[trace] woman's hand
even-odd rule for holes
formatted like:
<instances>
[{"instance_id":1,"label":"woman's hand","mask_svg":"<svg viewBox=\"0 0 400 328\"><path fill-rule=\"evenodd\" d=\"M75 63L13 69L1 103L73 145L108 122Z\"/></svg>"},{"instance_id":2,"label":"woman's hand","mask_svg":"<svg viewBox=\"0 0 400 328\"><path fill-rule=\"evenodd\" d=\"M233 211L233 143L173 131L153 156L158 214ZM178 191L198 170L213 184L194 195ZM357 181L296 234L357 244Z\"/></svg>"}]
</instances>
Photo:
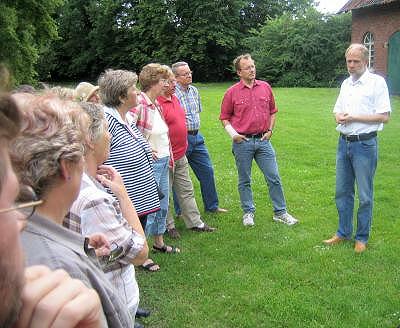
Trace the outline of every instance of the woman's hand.
<instances>
[{"instance_id":1,"label":"woman's hand","mask_svg":"<svg viewBox=\"0 0 400 328\"><path fill-rule=\"evenodd\" d=\"M96 178L102 185L110 189L114 193L117 198L119 198L125 194L126 194L126 190L121 175L112 166L106 165L100 165L98 168Z\"/></svg>"}]
</instances>

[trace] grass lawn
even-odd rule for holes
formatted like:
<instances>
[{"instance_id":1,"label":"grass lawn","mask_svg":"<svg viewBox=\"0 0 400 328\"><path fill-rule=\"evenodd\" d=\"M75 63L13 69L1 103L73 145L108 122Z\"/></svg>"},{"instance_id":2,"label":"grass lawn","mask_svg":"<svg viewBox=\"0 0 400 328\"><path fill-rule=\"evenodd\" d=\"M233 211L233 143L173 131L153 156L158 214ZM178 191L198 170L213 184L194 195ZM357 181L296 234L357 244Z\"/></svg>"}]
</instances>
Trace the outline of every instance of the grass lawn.
<instances>
[{"instance_id":1,"label":"grass lawn","mask_svg":"<svg viewBox=\"0 0 400 328\"><path fill-rule=\"evenodd\" d=\"M147 327L391 327L400 326L400 242L400 194L398 190L400 183L400 121L397 115L400 109L400 97L392 98L393 117L379 136L379 160L375 183L375 201L373 226L368 251L356 256L351 242L332 247L325 247L320 241L331 236L337 230L337 215L334 200L335 176L335 160L337 137L332 111L339 89L274 89L279 111L272 141L275 148L289 211L300 220L300 224L290 227L272 221L272 210L265 182L257 167L253 165L253 190L256 206L255 227L244 228L241 221L242 214L237 189L237 174L231 150L231 142L218 120L221 99L229 84L199 84L203 107L201 131L204 135L214 166L221 207L229 208L229 214L220 215L204 214L205 221L219 229L213 234L200 234L186 230L182 221L176 221L183 238L174 244L182 248L182 253L177 255L151 254L152 258L161 265L161 272L149 273L137 269L137 277L141 290L141 305L152 310L152 315L143 321ZM199 208L203 211L198 182L193 178Z\"/></svg>"}]
</instances>

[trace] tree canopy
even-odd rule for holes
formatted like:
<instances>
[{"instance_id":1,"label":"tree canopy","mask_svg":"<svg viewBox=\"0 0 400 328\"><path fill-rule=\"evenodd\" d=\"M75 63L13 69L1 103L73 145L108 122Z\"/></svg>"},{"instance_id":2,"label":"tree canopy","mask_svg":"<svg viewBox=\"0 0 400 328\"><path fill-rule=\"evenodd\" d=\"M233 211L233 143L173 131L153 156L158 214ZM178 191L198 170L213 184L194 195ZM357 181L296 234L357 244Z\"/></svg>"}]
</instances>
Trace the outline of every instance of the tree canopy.
<instances>
[{"instance_id":1,"label":"tree canopy","mask_svg":"<svg viewBox=\"0 0 400 328\"><path fill-rule=\"evenodd\" d=\"M336 85L338 81L346 72L344 62L344 52L350 40L351 26L351 16L347 15L331 16L326 16L311 8L302 17L296 17L286 14L269 21L259 30L253 30L253 36L247 40L247 45L252 51L253 56L257 62L257 73L259 77L281 86L329 86Z\"/></svg>"},{"instance_id":2,"label":"tree canopy","mask_svg":"<svg viewBox=\"0 0 400 328\"><path fill-rule=\"evenodd\" d=\"M349 18L325 16L313 10L314 0L219 0L47 0L43 1L20 0L15 3L10 1L1 4L0 38L5 46L0 51L0 61L4 61L11 67L16 80L20 82L31 82L38 78L45 80L94 80L107 68L120 68L138 71L148 62L159 62L169 64L179 60L188 61L195 73L194 79L198 81L219 81L231 79L234 74L231 64L233 58L240 53L251 52L258 61L260 76L282 84L302 76L306 85L326 84L337 76L335 69L338 65L336 53L343 53L344 43L349 41ZM324 65L313 62L328 54L335 54L323 61Z\"/></svg>"},{"instance_id":3,"label":"tree canopy","mask_svg":"<svg viewBox=\"0 0 400 328\"><path fill-rule=\"evenodd\" d=\"M16 83L33 83L36 79L37 75L35 66L42 50L49 45L51 41L57 37L56 23L51 16L56 8L60 5L62 0L16 0L12 1L7 0L0 2L0 62L4 63L11 72Z\"/></svg>"}]
</instances>

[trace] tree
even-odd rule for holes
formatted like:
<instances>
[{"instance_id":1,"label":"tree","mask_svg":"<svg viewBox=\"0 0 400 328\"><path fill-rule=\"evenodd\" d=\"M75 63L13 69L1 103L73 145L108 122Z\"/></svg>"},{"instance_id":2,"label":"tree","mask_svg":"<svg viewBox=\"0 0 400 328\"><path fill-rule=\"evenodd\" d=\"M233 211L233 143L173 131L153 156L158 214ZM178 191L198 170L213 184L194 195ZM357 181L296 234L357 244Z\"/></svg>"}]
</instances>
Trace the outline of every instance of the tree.
<instances>
[{"instance_id":1,"label":"tree","mask_svg":"<svg viewBox=\"0 0 400 328\"><path fill-rule=\"evenodd\" d=\"M51 78L64 79L95 79L101 71L109 67L122 68L139 71L141 67L150 62L159 62L169 64L178 60L186 60L194 68L196 81L218 81L232 78L230 63L235 56L245 50L245 41L249 34L249 29L257 27L270 19L285 13L296 17L301 15L314 2L310 0L284 0L280 1L270 0L148 0L65 0L65 4L59 11L57 17L60 39L49 48L41 72L45 73L50 69Z\"/></svg>"},{"instance_id":2,"label":"tree","mask_svg":"<svg viewBox=\"0 0 400 328\"><path fill-rule=\"evenodd\" d=\"M55 22L51 16L57 7L61 4L62 0L24 0L8 1L9 0L0 2L0 42L2 46L0 48L0 62L4 62L11 72L15 83L35 83L37 75L35 67L39 56L41 52L51 41L57 37L57 31Z\"/></svg>"},{"instance_id":3,"label":"tree","mask_svg":"<svg viewBox=\"0 0 400 328\"><path fill-rule=\"evenodd\" d=\"M331 86L336 84L338 79L344 74L343 52L350 41L351 19L350 15L330 16L324 15L311 8L301 17L297 17L287 14L267 22L259 31L253 31L253 35L247 43L257 63L258 76L277 85L288 86Z\"/></svg>"}]
</instances>

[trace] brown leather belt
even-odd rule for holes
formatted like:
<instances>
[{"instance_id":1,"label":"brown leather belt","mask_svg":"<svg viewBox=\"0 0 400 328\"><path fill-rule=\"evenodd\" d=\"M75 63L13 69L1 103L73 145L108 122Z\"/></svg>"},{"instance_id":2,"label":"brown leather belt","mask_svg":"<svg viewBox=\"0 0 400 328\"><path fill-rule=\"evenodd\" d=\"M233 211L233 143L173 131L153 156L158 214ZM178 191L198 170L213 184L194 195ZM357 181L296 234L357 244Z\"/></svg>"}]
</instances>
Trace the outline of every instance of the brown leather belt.
<instances>
[{"instance_id":1,"label":"brown leather belt","mask_svg":"<svg viewBox=\"0 0 400 328\"><path fill-rule=\"evenodd\" d=\"M186 132L190 135L197 135L198 134L198 130L189 130Z\"/></svg>"}]
</instances>

